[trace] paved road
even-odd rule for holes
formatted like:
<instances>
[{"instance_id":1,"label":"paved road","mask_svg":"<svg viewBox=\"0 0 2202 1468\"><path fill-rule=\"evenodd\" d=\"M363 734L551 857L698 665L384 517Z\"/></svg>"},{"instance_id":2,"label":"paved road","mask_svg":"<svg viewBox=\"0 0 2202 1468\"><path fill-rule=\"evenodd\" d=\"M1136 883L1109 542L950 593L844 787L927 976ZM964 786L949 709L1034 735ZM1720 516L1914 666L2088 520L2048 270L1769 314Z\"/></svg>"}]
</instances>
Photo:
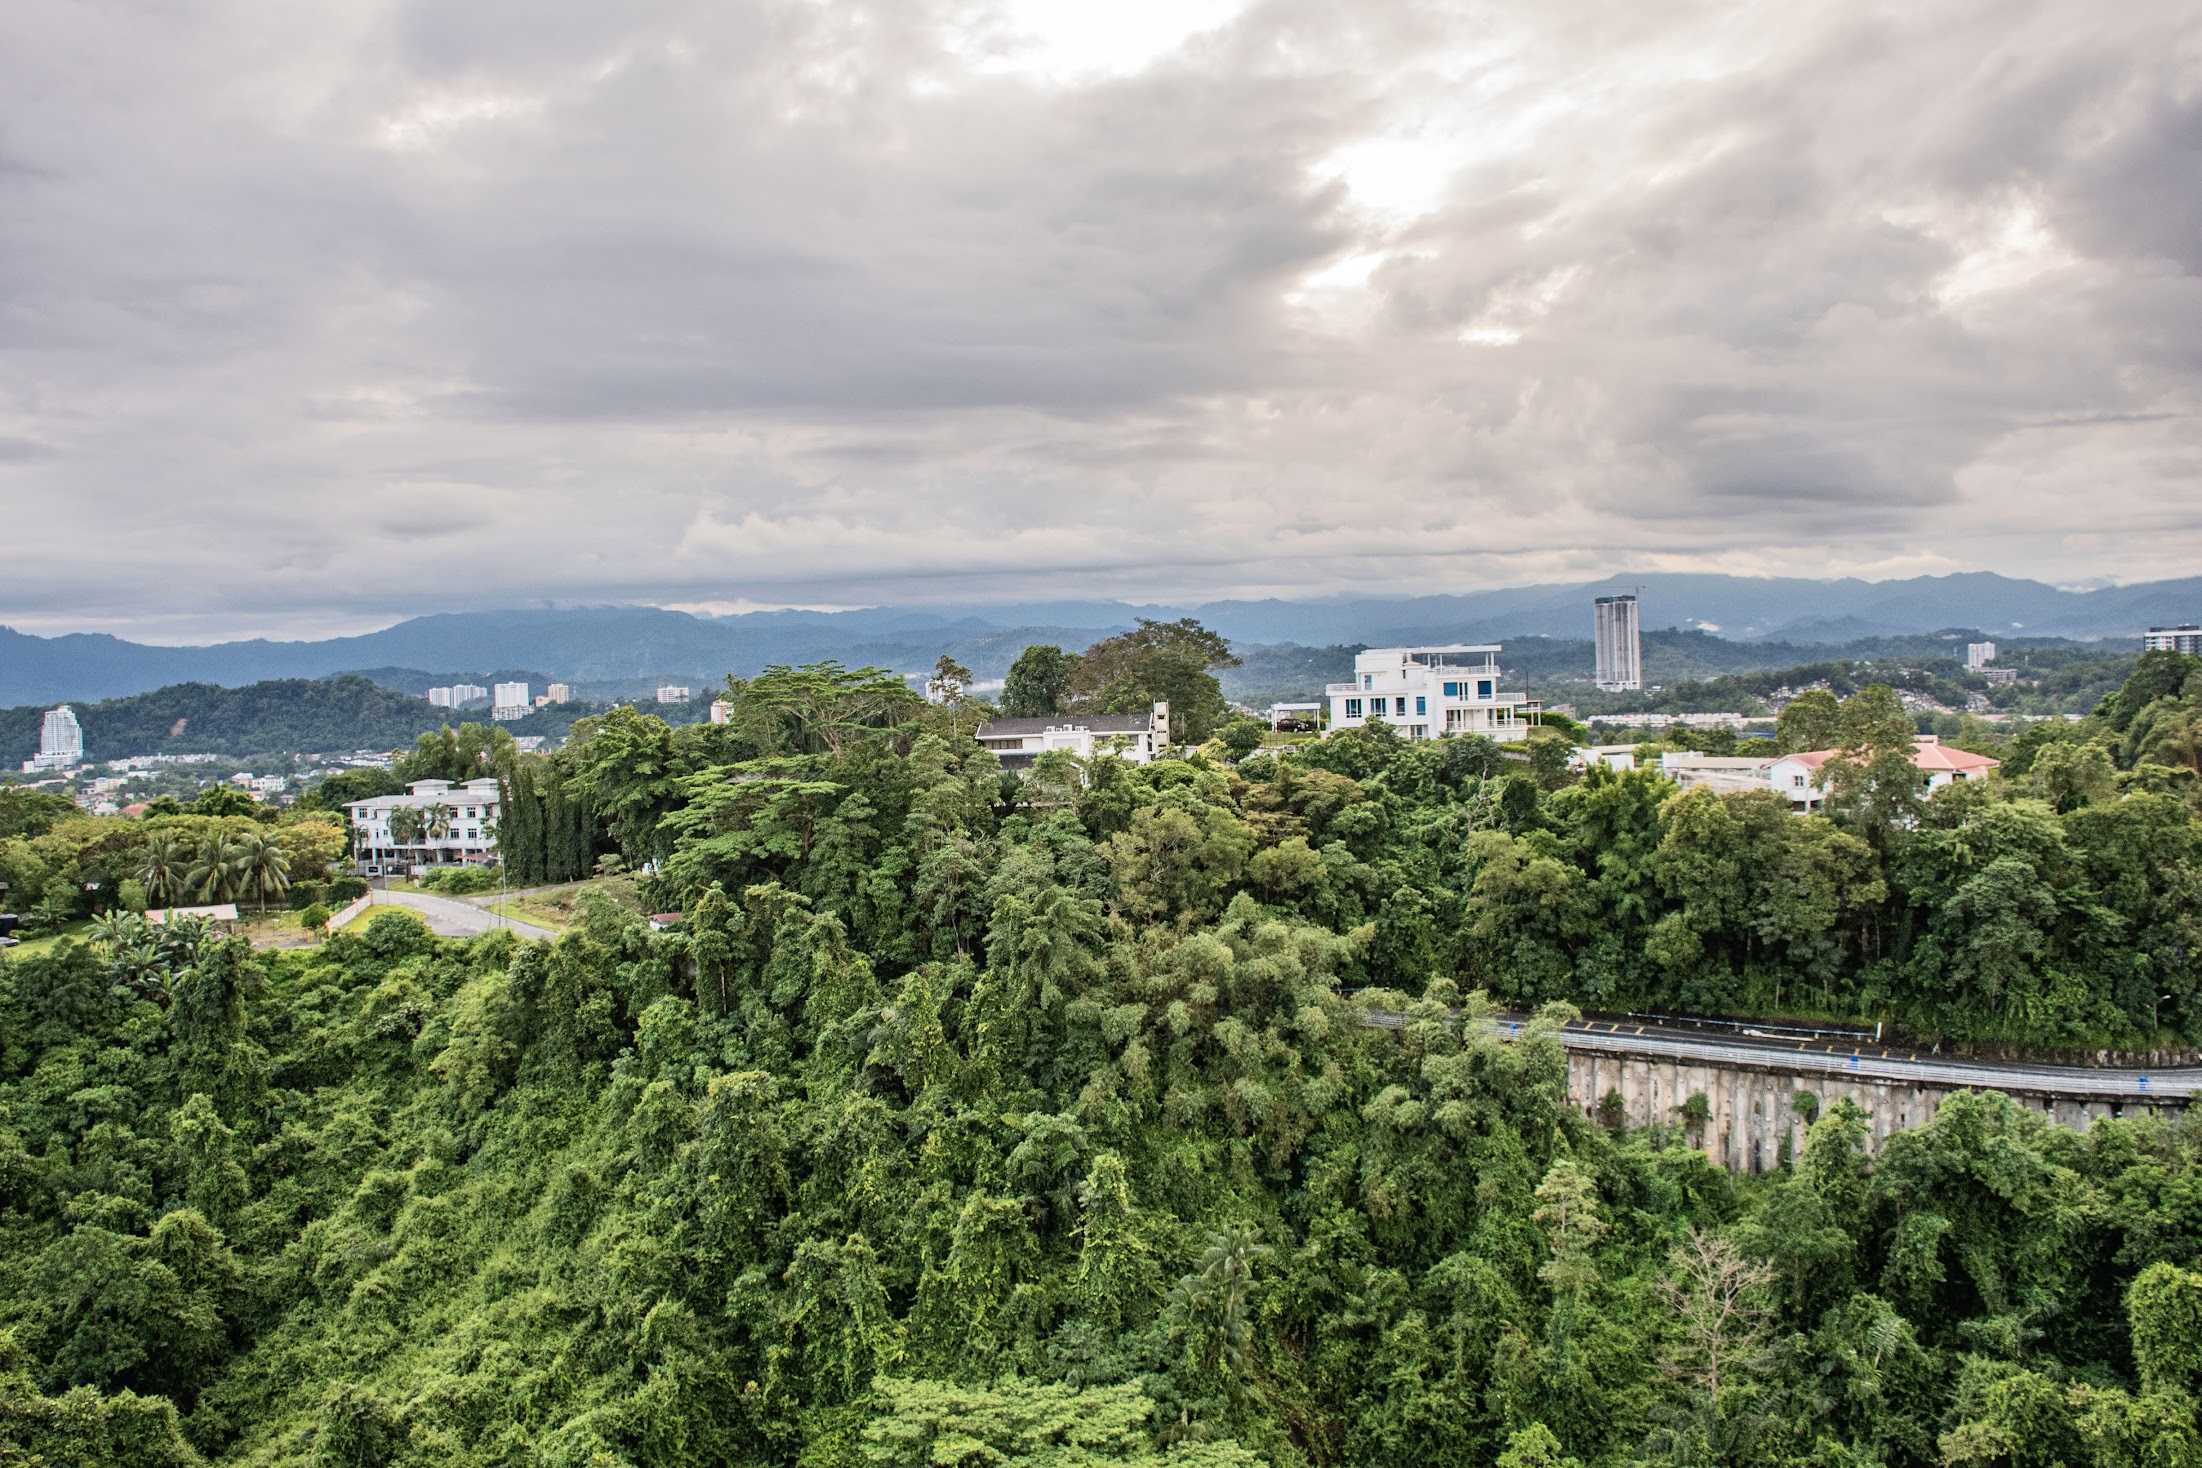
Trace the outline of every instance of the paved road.
<instances>
[{"instance_id":1,"label":"paved road","mask_svg":"<svg viewBox=\"0 0 2202 1468\"><path fill-rule=\"evenodd\" d=\"M2081 1097L2122 1099L2152 1096L2186 1099L2202 1091L2202 1068L2170 1068L2151 1070L2066 1066L2017 1062L1969 1062L1872 1045L1703 1035L1669 1029L1599 1021L1570 1024L1562 1039L1569 1050L1662 1055L1709 1064L1754 1066L1803 1073L1825 1073L1930 1084ZM1505 1021L1512 1028L1519 1029L1519 1021Z\"/></svg>"},{"instance_id":2,"label":"paved road","mask_svg":"<svg viewBox=\"0 0 2202 1468\"><path fill-rule=\"evenodd\" d=\"M513 919L505 919L468 903L426 893L411 891L393 891L377 888L372 893L373 905L403 906L419 913L433 932L443 936L466 937L478 936L498 928L508 928L524 939L554 939L560 935L550 930Z\"/></svg>"}]
</instances>

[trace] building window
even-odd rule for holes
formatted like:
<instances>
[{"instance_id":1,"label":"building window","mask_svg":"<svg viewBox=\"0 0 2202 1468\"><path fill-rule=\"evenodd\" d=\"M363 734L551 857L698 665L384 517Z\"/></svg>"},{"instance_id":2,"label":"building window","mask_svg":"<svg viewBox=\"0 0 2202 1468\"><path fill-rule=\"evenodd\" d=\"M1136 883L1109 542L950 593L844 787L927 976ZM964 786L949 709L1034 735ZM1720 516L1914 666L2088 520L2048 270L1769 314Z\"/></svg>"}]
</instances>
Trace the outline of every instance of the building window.
<instances>
[{"instance_id":1,"label":"building window","mask_svg":"<svg viewBox=\"0 0 2202 1468\"><path fill-rule=\"evenodd\" d=\"M1477 685L1477 697L1482 700L1491 700L1495 695L1495 686L1493 680L1478 680Z\"/></svg>"},{"instance_id":2,"label":"building window","mask_svg":"<svg viewBox=\"0 0 2202 1468\"><path fill-rule=\"evenodd\" d=\"M1362 714L1362 699L1346 699L1345 704L1345 718L1360 718Z\"/></svg>"},{"instance_id":3,"label":"building window","mask_svg":"<svg viewBox=\"0 0 2202 1468\"><path fill-rule=\"evenodd\" d=\"M1408 701L1406 696L1400 696L1394 699L1395 714L1403 718L1408 712Z\"/></svg>"},{"instance_id":4,"label":"building window","mask_svg":"<svg viewBox=\"0 0 2202 1468\"><path fill-rule=\"evenodd\" d=\"M1415 713L1418 715L1427 715L1427 698L1424 696L1416 696L1415 701Z\"/></svg>"},{"instance_id":5,"label":"building window","mask_svg":"<svg viewBox=\"0 0 2202 1468\"><path fill-rule=\"evenodd\" d=\"M1447 682L1442 685L1442 695L1447 698L1459 698L1461 685L1457 682Z\"/></svg>"},{"instance_id":6,"label":"building window","mask_svg":"<svg viewBox=\"0 0 2202 1468\"><path fill-rule=\"evenodd\" d=\"M1373 687L1373 675L1369 674L1364 674L1362 678L1362 687L1367 690Z\"/></svg>"}]
</instances>

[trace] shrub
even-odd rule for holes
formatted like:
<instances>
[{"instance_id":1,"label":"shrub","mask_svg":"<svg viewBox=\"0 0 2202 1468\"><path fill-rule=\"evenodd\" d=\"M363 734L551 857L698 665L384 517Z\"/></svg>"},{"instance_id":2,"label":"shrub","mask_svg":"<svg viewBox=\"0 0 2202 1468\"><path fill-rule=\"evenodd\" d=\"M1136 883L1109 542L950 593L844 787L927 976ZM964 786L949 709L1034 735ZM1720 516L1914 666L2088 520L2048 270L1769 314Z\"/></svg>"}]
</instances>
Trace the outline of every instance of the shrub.
<instances>
[{"instance_id":1,"label":"shrub","mask_svg":"<svg viewBox=\"0 0 2202 1468\"><path fill-rule=\"evenodd\" d=\"M340 876L328 883L323 894L323 901L334 904L347 904L368 894L368 884L357 876Z\"/></svg>"},{"instance_id":2,"label":"shrub","mask_svg":"<svg viewBox=\"0 0 2202 1468\"><path fill-rule=\"evenodd\" d=\"M500 884L498 874L491 869L479 866L458 866L434 869L424 875L418 884L422 889L456 895L472 895L496 890Z\"/></svg>"},{"instance_id":3,"label":"shrub","mask_svg":"<svg viewBox=\"0 0 2202 1468\"><path fill-rule=\"evenodd\" d=\"M317 932L326 928L331 916L331 910L319 903L312 903L300 911L298 921L301 929Z\"/></svg>"}]
</instances>

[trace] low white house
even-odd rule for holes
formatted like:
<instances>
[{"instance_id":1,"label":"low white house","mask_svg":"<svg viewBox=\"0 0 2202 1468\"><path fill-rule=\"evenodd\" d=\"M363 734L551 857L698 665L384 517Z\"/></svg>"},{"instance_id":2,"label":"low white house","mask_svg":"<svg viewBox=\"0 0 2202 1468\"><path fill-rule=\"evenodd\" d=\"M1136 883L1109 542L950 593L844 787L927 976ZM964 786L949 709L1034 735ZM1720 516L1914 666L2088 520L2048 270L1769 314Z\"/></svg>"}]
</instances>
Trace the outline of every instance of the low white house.
<instances>
[{"instance_id":1,"label":"low white house","mask_svg":"<svg viewBox=\"0 0 2202 1468\"><path fill-rule=\"evenodd\" d=\"M1633 770L1636 766L1638 745L1632 743L1584 746L1576 750L1570 761L1578 768L1587 768L1592 765L1602 765L1618 771Z\"/></svg>"},{"instance_id":2,"label":"low white house","mask_svg":"<svg viewBox=\"0 0 2202 1468\"><path fill-rule=\"evenodd\" d=\"M1041 753L1059 749L1083 760L1110 753L1132 764L1148 764L1170 743L1168 703L1156 702L1149 714L1106 715L1068 714L999 719L980 725L974 733L979 743L997 754L1006 770L1028 769Z\"/></svg>"},{"instance_id":3,"label":"low white house","mask_svg":"<svg viewBox=\"0 0 2202 1468\"><path fill-rule=\"evenodd\" d=\"M1768 774L1770 788L1790 801L1793 809L1801 812L1818 808L1825 800L1828 780L1826 767L1840 755L1838 750L1820 750L1785 755L1770 763ZM1916 736L1912 750L1912 764L1925 775L1925 791L1930 794L1957 781L1984 779L2001 764L1999 760L1941 744L1936 736Z\"/></svg>"},{"instance_id":4,"label":"low white house","mask_svg":"<svg viewBox=\"0 0 2202 1468\"><path fill-rule=\"evenodd\" d=\"M354 832L354 863L359 874L369 876L402 875L424 867L457 864L486 864L496 859L495 826L500 804L500 782L484 777L458 784L438 779L413 781L407 794L375 797L347 805ZM411 833L402 843L391 830L391 815L399 809L411 810L430 823L432 828Z\"/></svg>"},{"instance_id":5,"label":"low white house","mask_svg":"<svg viewBox=\"0 0 2202 1468\"><path fill-rule=\"evenodd\" d=\"M1497 659L1501 645L1457 645L1368 649L1356 654L1353 682L1326 686L1331 733L1384 721L1410 740L1472 734L1503 741L1522 741L1538 721L1541 706L1522 695L1501 692Z\"/></svg>"},{"instance_id":6,"label":"low white house","mask_svg":"<svg viewBox=\"0 0 2202 1468\"><path fill-rule=\"evenodd\" d=\"M1708 788L1719 794L1737 793L1748 790L1769 788L1768 773L1774 761L1766 758L1715 756L1685 751L1671 751L1661 755L1660 771L1686 791L1697 788Z\"/></svg>"}]
</instances>

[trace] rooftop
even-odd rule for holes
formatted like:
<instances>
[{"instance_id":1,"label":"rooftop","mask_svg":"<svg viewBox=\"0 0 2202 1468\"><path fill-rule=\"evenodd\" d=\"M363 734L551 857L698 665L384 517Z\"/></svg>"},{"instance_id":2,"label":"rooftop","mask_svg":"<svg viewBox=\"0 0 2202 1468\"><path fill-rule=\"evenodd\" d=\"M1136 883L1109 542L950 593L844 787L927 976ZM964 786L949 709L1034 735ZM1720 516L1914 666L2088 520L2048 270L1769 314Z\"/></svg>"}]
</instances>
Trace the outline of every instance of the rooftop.
<instances>
[{"instance_id":1,"label":"rooftop","mask_svg":"<svg viewBox=\"0 0 2202 1468\"><path fill-rule=\"evenodd\" d=\"M1000 719L980 725L975 733L978 738L1039 734L1054 730L1083 730L1096 733L1144 733L1150 728L1152 716L1148 714L1098 715L1058 715Z\"/></svg>"}]
</instances>

